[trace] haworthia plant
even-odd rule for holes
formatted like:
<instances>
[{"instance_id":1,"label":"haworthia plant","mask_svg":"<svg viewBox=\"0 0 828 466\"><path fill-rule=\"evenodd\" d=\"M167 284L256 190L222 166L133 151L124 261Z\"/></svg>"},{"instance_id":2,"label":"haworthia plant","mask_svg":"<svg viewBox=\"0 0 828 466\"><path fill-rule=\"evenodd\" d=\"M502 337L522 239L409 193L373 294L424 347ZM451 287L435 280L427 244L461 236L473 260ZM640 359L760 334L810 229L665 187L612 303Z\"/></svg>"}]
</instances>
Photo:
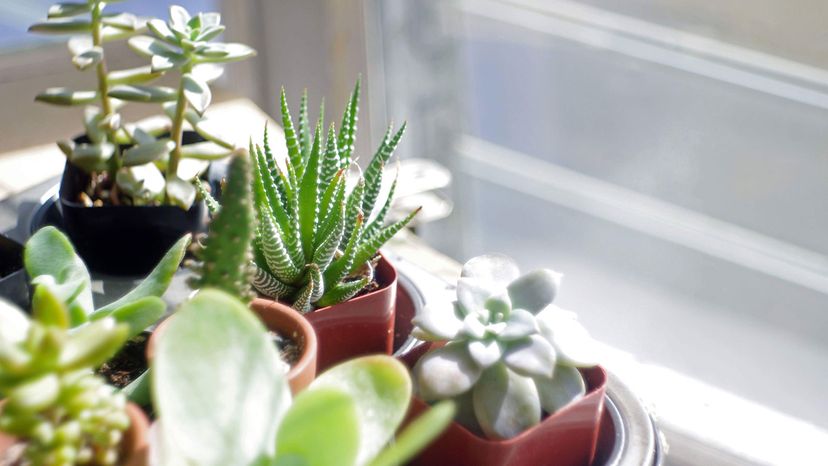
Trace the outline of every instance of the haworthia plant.
<instances>
[{"instance_id":1,"label":"haworthia plant","mask_svg":"<svg viewBox=\"0 0 828 466\"><path fill-rule=\"evenodd\" d=\"M293 307L303 312L348 300L370 284L374 278L374 259L380 247L410 222L419 209L397 222L385 226L385 216L392 201L393 190L377 210L383 171L405 130L404 124L395 133L390 126L378 149L353 188L349 192L346 187L347 170L351 167L356 128L360 85L358 81L347 104L338 133L333 123L326 132L321 118L312 134L307 119L307 97L303 94L298 125L294 125L283 88L279 97L288 155L283 167L276 161L269 143L266 129L263 147L252 145L254 196L259 222L254 244L255 275L253 285L262 294L292 303Z\"/></svg>"},{"instance_id":2,"label":"haworthia plant","mask_svg":"<svg viewBox=\"0 0 828 466\"><path fill-rule=\"evenodd\" d=\"M95 69L97 86L92 90L72 90L65 88L50 88L37 96L35 100L56 105L87 105L84 114L85 140L58 142L59 147L72 164L88 172L104 175L100 190L86 189L88 195L136 205L172 204L188 209L194 201L195 191L189 180L205 169L208 161L227 156L234 146L215 133L203 115L212 98L208 83L222 74L220 64L253 56L254 51L245 45L209 42L225 30L218 13L202 13L192 16L182 7L174 6L170 8L170 21L142 18L128 13L108 14L103 11L110 1L90 0L83 3L60 3L50 7L47 20L30 26L30 32L53 34L73 34L68 43L73 62L79 70ZM126 101L161 103L170 119L170 125L139 126L123 122L119 112ZM114 72L107 69L104 43L128 38L131 49L151 59L150 65ZM177 89L147 84L171 70L181 71ZM184 146L181 141L185 122L204 138L205 142ZM155 37L136 35L149 29Z\"/></svg>"},{"instance_id":3,"label":"haworthia plant","mask_svg":"<svg viewBox=\"0 0 828 466\"><path fill-rule=\"evenodd\" d=\"M151 464L216 466L229 464L267 466L305 465L309 466L394 465L403 464L439 434L451 420L454 412L452 403L438 405L416 420L397 437L398 441L388 446L406 413L411 393L411 382L407 371L401 363L388 356L368 356L341 364L324 373L292 401L285 377L285 367L264 327L242 302L221 291L204 289L177 311L159 339L152 365L152 390L157 417L155 441L151 443ZM192 387L199 387L199 396L193 396Z\"/></svg>"},{"instance_id":4,"label":"haworthia plant","mask_svg":"<svg viewBox=\"0 0 828 466\"><path fill-rule=\"evenodd\" d=\"M521 275L514 261L503 255L484 255L472 259L465 264L457 286L457 301L429 303L413 320L415 327L411 335L430 341L446 341L445 345L426 354L417 364L414 371L419 396L430 402L445 399L455 399L459 404L457 420L470 429L495 439L511 438L540 422L543 412L550 414L585 395L586 385L577 368L595 365L588 336L573 314L551 304L557 293L562 276L546 268Z\"/></svg>"},{"instance_id":5,"label":"haworthia plant","mask_svg":"<svg viewBox=\"0 0 828 466\"><path fill-rule=\"evenodd\" d=\"M33 296L31 320L20 310L0 299L0 395L6 399L0 410L0 430L15 437L25 443L21 464L44 465L67 465L80 464L119 465L119 448L123 433L129 426L125 397L91 371L117 352L129 336L129 325L117 323L112 317L105 317L72 332L69 305L60 297L66 289L56 293L57 284L36 284Z\"/></svg>"},{"instance_id":6,"label":"haworthia plant","mask_svg":"<svg viewBox=\"0 0 828 466\"><path fill-rule=\"evenodd\" d=\"M252 242L256 222L252 198L250 162L247 151L239 150L231 159L225 185L222 190L222 203L220 207L214 204L205 190L201 194L211 200L208 205L212 205L213 217L208 228L208 233L202 244L197 247L195 253L199 261L190 265L197 275L188 282L190 286L195 289L210 287L223 290L243 300L252 299L251 280ZM204 188L199 184L199 190Z\"/></svg>"}]
</instances>

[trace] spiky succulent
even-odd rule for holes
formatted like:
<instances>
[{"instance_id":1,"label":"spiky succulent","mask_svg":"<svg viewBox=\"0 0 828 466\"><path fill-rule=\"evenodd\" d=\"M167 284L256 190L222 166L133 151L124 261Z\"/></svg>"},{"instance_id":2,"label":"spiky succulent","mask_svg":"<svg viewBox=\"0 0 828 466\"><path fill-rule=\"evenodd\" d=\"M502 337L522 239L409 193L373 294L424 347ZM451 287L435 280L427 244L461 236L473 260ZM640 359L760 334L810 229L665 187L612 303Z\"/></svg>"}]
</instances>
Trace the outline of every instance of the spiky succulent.
<instances>
[{"instance_id":1,"label":"spiky succulent","mask_svg":"<svg viewBox=\"0 0 828 466\"><path fill-rule=\"evenodd\" d=\"M119 447L123 432L129 427L125 397L91 371L116 353L129 336L128 324L118 324L112 317L105 317L70 332L70 311L49 286L37 285L33 297L33 320L29 319L22 311L0 300L0 396L6 399L0 411L0 430L24 441L23 464L42 465L60 465L83 464L108 465L118 464Z\"/></svg>"},{"instance_id":2,"label":"spiky succulent","mask_svg":"<svg viewBox=\"0 0 828 466\"><path fill-rule=\"evenodd\" d=\"M586 386L577 368L594 365L586 333L573 314L552 305L562 276L546 268L521 275L514 261L503 255L484 255L472 259L465 264L457 286L457 301L430 303L413 319L415 337L432 341L448 341L446 345L427 353L413 369L419 394L426 402L455 397L460 405L458 420L475 432L482 431L487 437L499 439L511 438L541 421L542 412L552 413L584 395Z\"/></svg>"},{"instance_id":3,"label":"spiky succulent","mask_svg":"<svg viewBox=\"0 0 828 466\"><path fill-rule=\"evenodd\" d=\"M253 285L262 294L287 301L302 312L348 300L373 281L373 261L379 248L410 221L419 209L397 222L387 226L383 222L392 202L396 179L382 206L374 213L381 186L383 168L390 158L405 130L404 124L395 133L390 125L379 148L350 192L346 192L347 171L351 166L355 139L360 85L358 80L346 106L338 134L333 123L324 137L323 109L312 138L307 116L307 94L302 97L297 127L293 123L283 88L280 102L288 155L283 168L275 160L265 132L263 147L250 145L253 156L254 193L259 223L254 245L255 275Z\"/></svg>"},{"instance_id":4,"label":"spiky succulent","mask_svg":"<svg viewBox=\"0 0 828 466\"><path fill-rule=\"evenodd\" d=\"M201 195L206 198L213 216L208 228L208 235L196 249L196 254L200 262L189 265L197 274L188 283L194 289L210 287L223 290L242 300L248 300L252 297L250 264L252 259L251 247L256 221L254 211L251 187L251 173L248 152L240 149L232 158L225 184L222 190L222 201L220 208L202 186L198 185Z\"/></svg>"}]
</instances>

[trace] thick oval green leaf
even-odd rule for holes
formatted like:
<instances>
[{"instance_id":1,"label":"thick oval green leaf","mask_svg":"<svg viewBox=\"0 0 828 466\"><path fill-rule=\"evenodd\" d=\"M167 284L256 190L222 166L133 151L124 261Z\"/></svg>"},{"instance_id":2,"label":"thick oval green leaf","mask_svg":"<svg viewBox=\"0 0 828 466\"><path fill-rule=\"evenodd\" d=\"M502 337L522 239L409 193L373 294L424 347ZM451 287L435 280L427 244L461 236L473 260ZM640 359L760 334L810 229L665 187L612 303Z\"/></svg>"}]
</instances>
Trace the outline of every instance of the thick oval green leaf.
<instances>
[{"instance_id":1,"label":"thick oval green leaf","mask_svg":"<svg viewBox=\"0 0 828 466\"><path fill-rule=\"evenodd\" d=\"M56 327L62 329L67 329L70 324L70 316L64 302L46 286L36 286L32 298L32 312L34 320L45 326Z\"/></svg>"},{"instance_id":2,"label":"thick oval green leaf","mask_svg":"<svg viewBox=\"0 0 828 466\"><path fill-rule=\"evenodd\" d=\"M160 464L195 464L202 466L251 465L264 453L270 456L274 452L276 430L290 402L290 392L284 376L285 369L270 338L260 321L238 300L225 293L214 290L202 290L175 313L158 339L152 367L152 387L155 408L160 420L159 433L164 458Z\"/></svg>"},{"instance_id":3,"label":"thick oval green leaf","mask_svg":"<svg viewBox=\"0 0 828 466\"><path fill-rule=\"evenodd\" d=\"M552 345L556 349L558 357L558 364L576 367L590 367L597 364L599 357L595 342L584 327L578 322L575 314L553 305L537 315L537 320L541 333Z\"/></svg>"},{"instance_id":4,"label":"thick oval green leaf","mask_svg":"<svg viewBox=\"0 0 828 466\"><path fill-rule=\"evenodd\" d=\"M153 72L150 66L142 66L123 70L113 71L108 74L108 81L110 85L114 86L122 84L134 84L147 82L160 77L162 73Z\"/></svg>"},{"instance_id":5,"label":"thick oval green leaf","mask_svg":"<svg viewBox=\"0 0 828 466\"><path fill-rule=\"evenodd\" d=\"M191 235L187 234L178 240L165 254L149 275L136 287L132 289L129 293L112 303L97 310L92 317L94 319L102 317L119 308L149 296L154 296L159 297L163 295L172 281L173 277L181 262L191 241Z\"/></svg>"},{"instance_id":6,"label":"thick oval green leaf","mask_svg":"<svg viewBox=\"0 0 828 466\"><path fill-rule=\"evenodd\" d=\"M133 37L128 40L128 46L136 53L145 57L150 58L155 55L159 55L175 57L181 55L177 49L158 39L148 36L141 35Z\"/></svg>"},{"instance_id":7,"label":"thick oval green leaf","mask_svg":"<svg viewBox=\"0 0 828 466\"><path fill-rule=\"evenodd\" d=\"M129 101L142 102L166 102L175 100L177 96L176 90L168 87L136 85L119 85L114 87L109 91L108 95L115 98Z\"/></svg>"},{"instance_id":8,"label":"thick oval green leaf","mask_svg":"<svg viewBox=\"0 0 828 466\"><path fill-rule=\"evenodd\" d=\"M307 390L299 394L281 422L276 439L276 457L283 461L294 457L306 466L327 466L336 465L347 466L355 464L359 448L361 434L356 400L350 394L340 389L332 387L321 387L311 390Z\"/></svg>"},{"instance_id":9,"label":"thick oval green leaf","mask_svg":"<svg viewBox=\"0 0 828 466\"><path fill-rule=\"evenodd\" d=\"M137 205L145 204L163 197L166 182L163 175L155 164L149 163L148 164L121 168L116 175L116 181L120 189L132 198L133 202Z\"/></svg>"},{"instance_id":10,"label":"thick oval green leaf","mask_svg":"<svg viewBox=\"0 0 828 466\"><path fill-rule=\"evenodd\" d=\"M565 366L558 366L555 371L554 378L543 378L539 377L534 379L539 394L541 405L544 411L551 414L582 397L586 391L586 385L583 378L580 373L576 368Z\"/></svg>"},{"instance_id":11,"label":"thick oval green leaf","mask_svg":"<svg viewBox=\"0 0 828 466\"><path fill-rule=\"evenodd\" d=\"M83 105L93 103L97 100L98 96L97 91L73 91L64 87L58 88L50 88L36 96L34 100L41 102L57 105L67 106L78 105Z\"/></svg>"},{"instance_id":12,"label":"thick oval green leaf","mask_svg":"<svg viewBox=\"0 0 828 466\"><path fill-rule=\"evenodd\" d=\"M464 264L460 277L474 278L484 288L494 290L506 287L514 280L519 277L519 270L514 260L509 257L502 254L487 254L472 258Z\"/></svg>"},{"instance_id":13,"label":"thick oval green leaf","mask_svg":"<svg viewBox=\"0 0 828 466\"><path fill-rule=\"evenodd\" d=\"M415 367L413 372L415 377L419 396L426 401L432 401L454 397L470 389L478 380L482 371L469 354L465 343L458 342L449 344L443 347L431 351L421 358Z\"/></svg>"},{"instance_id":14,"label":"thick oval green leaf","mask_svg":"<svg viewBox=\"0 0 828 466\"><path fill-rule=\"evenodd\" d=\"M36 412L45 408L54 403L60 392L60 383L56 374L48 373L19 386L10 391L7 398L7 406L11 409L32 412Z\"/></svg>"},{"instance_id":15,"label":"thick oval green leaf","mask_svg":"<svg viewBox=\"0 0 828 466\"><path fill-rule=\"evenodd\" d=\"M212 142L200 142L202 143L190 144L182 146L181 151L182 157L199 159L204 160L217 160L229 156L233 150L223 147Z\"/></svg>"},{"instance_id":16,"label":"thick oval green leaf","mask_svg":"<svg viewBox=\"0 0 828 466\"><path fill-rule=\"evenodd\" d=\"M552 346L545 338L540 335L535 334L530 336L524 340L520 340L513 343L505 353L503 359L508 367L519 374L530 377L538 376L543 377L552 377L554 373L557 358L555 349Z\"/></svg>"},{"instance_id":17,"label":"thick oval green leaf","mask_svg":"<svg viewBox=\"0 0 828 466\"><path fill-rule=\"evenodd\" d=\"M196 190L192 183L176 176L167 180L166 189L166 194L171 204L178 206L185 210L190 208L195 200Z\"/></svg>"},{"instance_id":18,"label":"thick oval green leaf","mask_svg":"<svg viewBox=\"0 0 828 466\"><path fill-rule=\"evenodd\" d=\"M457 314L454 304L445 300L436 300L422 308L412 320L412 324L416 326L413 333L415 337L426 340L433 341L451 340L457 336L458 332L462 329L463 321Z\"/></svg>"},{"instance_id":19,"label":"thick oval green leaf","mask_svg":"<svg viewBox=\"0 0 828 466\"><path fill-rule=\"evenodd\" d=\"M136 31L139 27L139 23L138 19L134 14L128 13L118 13L113 15L103 17L101 21L104 25L128 31Z\"/></svg>"},{"instance_id":20,"label":"thick oval green leaf","mask_svg":"<svg viewBox=\"0 0 828 466\"><path fill-rule=\"evenodd\" d=\"M72 316L72 324L76 325L85 321L87 315L93 311L93 299L90 275L84 263L76 253L69 239L57 229L51 226L47 226L37 231L26 243L24 251L24 261L26 270L30 277L36 277L44 275L52 276L57 284L70 284L82 290L70 301L66 303Z\"/></svg>"},{"instance_id":21,"label":"thick oval green leaf","mask_svg":"<svg viewBox=\"0 0 828 466\"><path fill-rule=\"evenodd\" d=\"M131 338L139 334L162 318L166 310L166 303L160 298L153 296L149 296L131 302L120 307L111 312L110 316L120 323L128 325L129 329L128 338Z\"/></svg>"},{"instance_id":22,"label":"thick oval green leaf","mask_svg":"<svg viewBox=\"0 0 828 466\"><path fill-rule=\"evenodd\" d=\"M173 45L177 45L178 42L174 34L171 29L167 25L167 23L160 19L150 19L147 24L148 29L160 39L169 44Z\"/></svg>"},{"instance_id":23,"label":"thick oval green leaf","mask_svg":"<svg viewBox=\"0 0 828 466\"><path fill-rule=\"evenodd\" d=\"M158 159L166 155L175 147L175 143L168 139L162 139L151 142L137 145L123 152L123 164L127 166L142 165Z\"/></svg>"},{"instance_id":24,"label":"thick oval green leaf","mask_svg":"<svg viewBox=\"0 0 828 466\"><path fill-rule=\"evenodd\" d=\"M56 18L62 18L74 16L82 14L89 13L91 10L92 4L85 2L83 3L67 2L59 3L50 6L48 10L47 16L49 19Z\"/></svg>"},{"instance_id":25,"label":"thick oval green leaf","mask_svg":"<svg viewBox=\"0 0 828 466\"><path fill-rule=\"evenodd\" d=\"M540 422L541 414L541 408L536 387L531 378L521 376L509 370L502 364L498 364L486 370L480 378L473 391L473 397L474 409L479 423L487 437L494 439L508 439L517 435Z\"/></svg>"},{"instance_id":26,"label":"thick oval green leaf","mask_svg":"<svg viewBox=\"0 0 828 466\"><path fill-rule=\"evenodd\" d=\"M548 269L542 269L525 274L513 281L508 286L508 292L512 302L512 307L526 310L535 314L542 310L554 300L563 275Z\"/></svg>"},{"instance_id":27,"label":"thick oval green leaf","mask_svg":"<svg viewBox=\"0 0 828 466\"><path fill-rule=\"evenodd\" d=\"M29 32L48 34L61 34L91 31L91 23L85 19L73 18L56 18L43 22L39 22L32 25L28 28Z\"/></svg>"},{"instance_id":28,"label":"thick oval green leaf","mask_svg":"<svg viewBox=\"0 0 828 466\"><path fill-rule=\"evenodd\" d=\"M311 391L325 387L339 388L350 394L356 403L360 427L359 452L357 458L357 464L363 464L378 454L381 449L391 438L404 417L407 410L412 390L411 381L406 368L401 362L389 356L380 355L360 357L335 366L319 376L307 390Z\"/></svg>"},{"instance_id":29,"label":"thick oval green leaf","mask_svg":"<svg viewBox=\"0 0 828 466\"><path fill-rule=\"evenodd\" d=\"M95 144L79 144L74 147L70 159L72 163L88 172L93 171L106 170L108 161L113 155L116 147L110 143L103 142Z\"/></svg>"},{"instance_id":30,"label":"thick oval green leaf","mask_svg":"<svg viewBox=\"0 0 828 466\"><path fill-rule=\"evenodd\" d=\"M191 18L191 16L186 9L178 5L173 5L169 7L170 19L170 25L178 29L186 29L187 25Z\"/></svg>"}]
</instances>

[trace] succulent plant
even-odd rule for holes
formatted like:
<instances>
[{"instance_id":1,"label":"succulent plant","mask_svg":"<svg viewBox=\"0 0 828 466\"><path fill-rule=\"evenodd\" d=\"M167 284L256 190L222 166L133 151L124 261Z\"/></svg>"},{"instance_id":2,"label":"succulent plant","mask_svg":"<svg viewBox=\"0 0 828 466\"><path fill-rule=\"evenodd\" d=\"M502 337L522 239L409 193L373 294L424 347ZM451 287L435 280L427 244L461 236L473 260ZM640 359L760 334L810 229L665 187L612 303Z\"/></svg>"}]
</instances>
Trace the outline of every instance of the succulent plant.
<instances>
[{"instance_id":1,"label":"succulent plant","mask_svg":"<svg viewBox=\"0 0 828 466\"><path fill-rule=\"evenodd\" d=\"M430 303L413 319L415 337L430 341L448 341L446 345L427 353L413 369L419 395L427 402L455 397L459 405L458 421L475 432L483 432L488 438L503 439L513 437L541 421L543 411L550 414L583 396L587 387L577 368L595 365L588 343L586 332L572 314L551 304L557 293L562 275L544 268L521 275L514 261L503 255L484 255L472 259L465 264L457 284L457 301L450 303L444 302Z\"/></svg>"},{"instance_id":2,"label":"succulent plant","mask_svg":"<svg viewBox=\"0 0 828 466\"><path fill-rule=\"evenodd\" d=\"M249 301L253 295L250 284L251 280L252 242L256 222L252 198L250 161L247 151L239 150L232 158L225 184L222 190L222 203L220 208L201 185L197 186L213 212L206 237L196 248L195 254L200 262L195 262L189 265L197 274L188 281L191 288L196 289L209 287L223 290L238 298Z\"/></svg>"},{"instance_id":3,"label":"succulent plant","mask_svg":"<svg viewBox=\"0 0 828 466\"><path fill-rule=\"evenodd\" d=\"M396 179L382 207L374 213L382 181L383 166L388 162L405 130L404 124L395 132L390 124L379 148L350 192L346 192L347 172L351 165L356 129L360 85L358 80L346 107L338 134L333 123L323 138L323 109L312 138L307 118L307 93L302 97L297 128L293 123L283 88L280 102L288 156L282 168L274 158L265 131L263 148L251 143L251 152L253 156L254 194L259 223L254 243L255 275L253 285L262 294L287 301L302 312L348 300L373 281L373 261L379 248L410 221L419 209L401 220L386 226L384 221L392 201Z\"/></svg>"},{"instance_id":4,"label":"succulent plant","mask_svg":"<svg viewBox=\"0 0 828 466\"><path fill-rule=\"evenodd\" d=\"M81 70L96 69L97 89L76 91L65 88L51 88L35 97L38 101L58 105L87 105L83 116L87 140L61 141L57 144L72 164L93 175L83 197L90 205L93 199L136 205L167 203L189 209L196 193L189 180L201 173L210 160L227 156L234 146L217 135L203 114L212 99L208 83L222 74L219 64L249 57L255 52L245 45L208 42L224 31L217 13L201 13L192 17L180 6L171 6L170 23L155 19L139 18L129 13L105 14L103 8L112 1L90 0L82 3L59 3L49 8L48 19L28 28L32 32L52 34L88 34L71 37L69 44L75 66ZM129 37L129 46L138 53L151 58L151 65L118 71L107 70L103 45L107 42ZM123 122L119 112L126 101L163 103L164 110L170 118L170 124L144 124L140 126ZM146 84L174 69L182 72L178 89ZM186 146L181 143L185 121L207 141ZM146 31L148 26L155 36L135 35Z\"/></svg>"},{"instance_id":5,"label":"succulent plant","mask_svg":"<svg viewBox=\"0 0 828 466\"><path fill-rule=\"evenodd\" d=\"M37 285L34 290L32 321L22 311L0 300L0 393L5 399L0 416L0 429L24 442L23 464L42 465L67 465L78 464L117 465L121 435L129 426L125 397L91 371L115 354L129 336L129 325L117 323L112 317L105 317L71 332L71 314L66 302L62 301L49 285Z\"/></svg>"}]
</instances>

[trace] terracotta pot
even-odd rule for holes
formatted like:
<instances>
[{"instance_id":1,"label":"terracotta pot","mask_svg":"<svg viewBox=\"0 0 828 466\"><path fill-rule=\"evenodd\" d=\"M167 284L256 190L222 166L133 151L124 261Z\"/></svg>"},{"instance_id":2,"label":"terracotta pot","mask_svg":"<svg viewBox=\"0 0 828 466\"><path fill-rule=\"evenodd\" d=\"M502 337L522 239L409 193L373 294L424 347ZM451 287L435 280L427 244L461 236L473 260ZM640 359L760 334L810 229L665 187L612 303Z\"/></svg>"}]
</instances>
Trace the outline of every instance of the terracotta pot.
<instances>
[{"instance_id":1,"label":"terracotta pot","mask_svg":"<svg viewBox=\"0 0 828 466\"><path fill-rule=\"evenodd\" d=\"M204 230L207 222L207 212L204 202L195 202L189 210L167 205L157 206L138 206L108 205L97 207L88 207L77 201L77 194L89 184L89 175L67 161L60 185L59 198L62 217L62 226L85 263L92 271L114 275L139 275L148 273L175 242L185 234ZM184 145L205 141L198 133L186 131L183 138ZM75 142L84 142L87 137L81 136Z\"/></svg>"},{"instance_id":2,"label":"terracotta pot","mask_svg":"<svg viewBox=\"0 0 828 466\"><path fill-rule=\"evenodd\" d=\"M130 426L124 434L121 445L121 456L118 464L129 466L145 466L148 452L148 445L147 434L149 422L146 416L138 406L132 403L128 403L126 408L130 421ZM15 438L0 432L0 456L18 441ZM0 401L0 410L2 410L2 406L5 401Z\"/></svg>"},{"instance_id":3,"label":"terracotta pot","mask_svg":"<svg viewBox=\"0 0 828 466\"><path fill-rule=\"evenodd\" d=\"M380 285L378 289L342 303L318 309L304 315L316 331L319 348L317 367L320 372L338 363L361 355L381 353L391 355L393 350L395 317L395 306L397 286L397 273L392 264L383 255L376 268L375 278Z\"/></svg>"},{"instance_id":4,"label":"terracotta pot","mask_svg":"<svg viewBox=\"0 0 828 466\"><path fill-rule=\"evenodd\" d=\"M301 354L299 358L290 368L288 375L288 382L294 395L308 386L315 379L318 354L318 346L317 337L312 327L306 318L298 312L286 305L273 301L261 299L255 299L249 307L257 314L269 330L279 334L287 336L301 346Z\"/></svg>"},{"instance_id":5,"label":"terracotta pot","mask_svg":"<svg viewBox=\"0 0 828 466\"><path fill-rule=\"evenodd\" d=\"M599 366L581 370L589 388L587 394L578 401L547 417L540 423L516 437L506 440L492 440L478 436L456 422L452 423L441 436L409 464L416 465L427 465L448 464L459 466L513 466L522 465L567 466L582 466L591 464L595 451L602 414L607 378L605 370ZM412 401L406 421L410 421L427 409L428 405L416 397Z\"/></svg>"},{"instance_id":6,"label":"terracotta pot","mask_svg":"<svg viewBox=\"0 0 828 466\"><path fill-rule=\"evenodd\" d=\"M313 329L303 315L286 305L269 300L261 299L255 299L250 305L251 310L258 316L268 330L283 335L288 335L301 346L301 354L298 360L291 366L287 375L289 387L294 395L309 385L314 379L317 371L318 343L317 337ZM167 327L168 318L160 323L152 334L147 345L147 360L151 361L157 344L157 340Z\"/></svg>"}]
</instances>

